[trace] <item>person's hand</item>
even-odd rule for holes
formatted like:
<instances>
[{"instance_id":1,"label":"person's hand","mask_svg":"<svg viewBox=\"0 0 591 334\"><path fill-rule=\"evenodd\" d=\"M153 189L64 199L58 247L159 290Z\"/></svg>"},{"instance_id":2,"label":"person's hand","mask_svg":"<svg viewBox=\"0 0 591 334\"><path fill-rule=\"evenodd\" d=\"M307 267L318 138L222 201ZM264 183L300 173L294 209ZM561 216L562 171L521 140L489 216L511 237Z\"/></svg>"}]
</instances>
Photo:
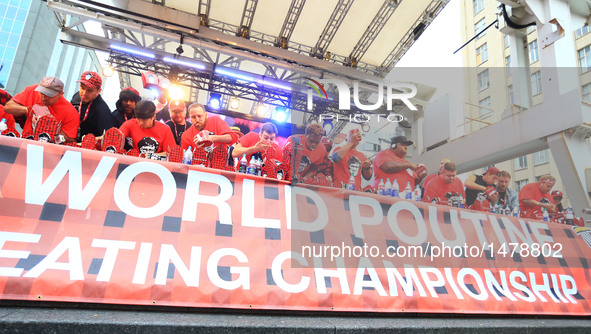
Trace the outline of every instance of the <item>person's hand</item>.
<instances>
[{"instance_id":1,"label":"person's hand","mask_svg":"<svg viewBox=\"0 0 591 334\"><path fill-rule=\"evenodd\" d=\"M428 172L424 164L420 163L417 167L416 172L419 178L422 178L426 176Z\"/></svg>"},{"instance_id":2,"label":"person's hand","mask_svg":"<svg viewBox=\"0 0 591 334\"><path fill-rule=\"evenodd\" d=\"M493 186L488 186L484 191L487 196L488 200L492 203L496 203L498 198L498 193L495 187Z\"/></svg>"},{"instance_id":3,"label":"person's hand","mask_svg":"<svg viewBox=\"0 0 591 334\"><path fill-rule=\"evenodd\" d=\"M271 147L271 145L265 142L261 139L260 141L255 144L256 152L260 152L265 151L269 148Z\"/></svg>"},{"instance_id":4,"label":"person's hand","mask_svg":"<svg viewBox=\"0 0 591 334\"><path fill-rule=\"evenodd\" d=\"M556 210L556 206L554 204L548 203L540 203L540 207L544 208L550 212L555 212Z\"/></svg>"}]
</instances>

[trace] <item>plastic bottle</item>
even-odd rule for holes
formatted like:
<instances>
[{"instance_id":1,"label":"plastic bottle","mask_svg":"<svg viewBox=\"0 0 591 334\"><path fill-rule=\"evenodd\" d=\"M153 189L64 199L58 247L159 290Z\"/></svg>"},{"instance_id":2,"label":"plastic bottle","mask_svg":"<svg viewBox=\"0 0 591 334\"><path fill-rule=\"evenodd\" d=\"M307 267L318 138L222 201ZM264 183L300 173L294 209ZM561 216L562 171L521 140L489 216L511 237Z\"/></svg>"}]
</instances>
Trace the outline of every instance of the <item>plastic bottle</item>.
<instances>
[{"instance_id":1,"label":"plastic bottle","mask_svg":"<svg viewBox=\"0 0 591 334\"><path fill-rule=\"evenodd\" d=\"M417 184L413 193L413 200L417 201L421 201L422 199L422 193L420 188Z\"/></svg>"},{"instance_id":2,"label":"plastic bottle","mask_svg":"<svg viewBox=\"0 0 591 334\"><path fill-rule=\"evenodd\" d=\"M6 130L7 128L6 120L7 119L3 118L2 119L0 122L0 132L2 132Z\"/></svg>"},{"instance_id":3,"label":"plastic bottle","mask_svg":"<svg viewBox=\"0 0 591 334\"><path fill-rule=\"evenodd\" d=\"M246 154L243 154L243 156L240 161L239 170L240 173L246 173L247 169L247 167L248 163L246 158Z\"/></svg>"},{"instance_id":4,"label":"plastic bottle","mask_svg":"<svg viewBox=\"0 0 591 334\"><path fill-rule=\"evenodd\" d=\"M355 190L355 178L353 174L352 172L348 182L347 187L348 190Z\"/></svg>"},{"instance_id":5,"label":"plastic bottle","mask_svg":"<svg viewBox=\"0 0 591 334\"><path fill-rule=\"evenodd\" d=\"M256 175L257 171L256 170L256 162L254 156L252 156L247 168L247 174L252 175Z\"/></svg>"},{"instance_id":6,"label":"plastic bottle","mask_svg":"<svg viewBox=\"0 0 591 334\"><path fill-rule=\"evenodd\" d=\"M392 186L391 195L393 197L399 197L399 187L398 183L396 179L395 178Z\"/></svg>"},{"instance_id":7,"label":"plastic bottle","mask_svg":"<svg viewBox=\"0 0 591 334\"><path fill-rule=\"evenodd\" d=\"M411 182L407 182L407 184L404 191L404 198L407 199L412 200L412 189L410 183Z\"/></svg>"},{"instance_id":8,"label":"plastic bottle","mask_svg":"<svg viewBox=\"0 0 591 334\"><path fill-rule=\"evenodd\" d=\"M384 185L384 195L387 196L391 196L392 190L392 183L391 183L389 178L387 178L387 180L385 184Z\"/></svg>"},{"instance_id":9,"label":"plastic bottle","mask_svg":"<svg viewBox=\"0 0 591 334\"><path fill-rule=\"evenodd\" d=\"M182 164L192 164L193 156L192 146L190 146L184 151L183 156Z\"/></svg>"},{"instance_id":10,"label":"plastic bottle","mask_svg":"<svg viewBox=\"0 0 591 334\"><path fill-rule=\"evenodd\" d=\"M545 221L549 221L549 214L548 212L544 207L542 211L543 219Z\"/></svg>"},{"instance_id":11,"label":"plastic bottle","mask_svg":"<svg viewBox=\"0 0 591 334\"><path fill-rule=\"evenodd\" d=\"M519 217L520 213L520 210L518 206L514 207L514 208L512 212L512 215L515 217Z\"/></svg>"},{"instance_id":12,"label":"plastic bottle","mask_svg":"<svg viewBox=\"0 0 591 334\"><path fill-rule=\"evenodd\" d=\"M381 179L378 185L377 190L377 194L380 195L384 195L385 192L384 187L384 183L383 179Z\"/></svg>"},{"instance_id":13,"label":"plastic bottle","mask_svg":"<svg viewBox=\"0 0 591 334\"><path fill-rule=\"evenodd\" d=\"M262 161L261 159L257 159L255 163L256 169L256 175L261 176L262 165Z\"/></svg>"},{"instance_id":14,"label":"plastic bottle","mask_svg":"<svg viewBox=\"0 0 591 334\"><path fill-rule=\"evenodd\" d=\"M572 209L573 208L568 207L565 211L565 216L566 224L570 225L574 225L574 213Z\"/></svg>"},{"instance_id":15,"label":"plastic bottle","mask_svg":"<svg viewBox=\"0 0 591 334\"><path fill-rule=\"evenodd\" d=\"M463 196L461 193L459 196L459 208L465 208L465 206Z\"/></svg>"}]
</instances>

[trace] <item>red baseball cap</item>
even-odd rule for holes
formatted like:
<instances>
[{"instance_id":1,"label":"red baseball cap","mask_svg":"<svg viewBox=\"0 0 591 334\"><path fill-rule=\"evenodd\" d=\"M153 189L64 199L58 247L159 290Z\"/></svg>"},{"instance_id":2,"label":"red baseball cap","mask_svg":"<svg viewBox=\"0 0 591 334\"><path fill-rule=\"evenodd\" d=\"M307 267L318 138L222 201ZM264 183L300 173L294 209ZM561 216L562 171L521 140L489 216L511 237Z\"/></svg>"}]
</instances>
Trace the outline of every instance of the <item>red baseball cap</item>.
<instances>
[{"instance_id":1,"label":"red baseball cap","mask_svg":"<svg viewBox=\"0 0 591 334\"><path fill-rule=\"evenodd\" d=\"M484 174L488 174L497 175L499 173L499 169L493 166L489 168L488 168Z\"/></svg>"},{"instance_id":2,"label":"red baseball cap","mask_svg":"<svg viewBox=\"0 0 591 334\"><path fill-rule=\"evenodd\" d=\"M555 190L551 192L551 196L554 197L561 197L561 198L563 197L563 193L562 192L558 190Z\"/></svg>"},{"instance_id":3,"label":"red baseball cap","mask_svg":"<svg viewBox=\"0 0 591 334\"><path fill-rule=\"evenodd\" d=\"M98 73L90 71L87 71L81 74L80 80L77 81L92 89L100 89L102 85L102 79Z\"/></svg>"}]
</instances>

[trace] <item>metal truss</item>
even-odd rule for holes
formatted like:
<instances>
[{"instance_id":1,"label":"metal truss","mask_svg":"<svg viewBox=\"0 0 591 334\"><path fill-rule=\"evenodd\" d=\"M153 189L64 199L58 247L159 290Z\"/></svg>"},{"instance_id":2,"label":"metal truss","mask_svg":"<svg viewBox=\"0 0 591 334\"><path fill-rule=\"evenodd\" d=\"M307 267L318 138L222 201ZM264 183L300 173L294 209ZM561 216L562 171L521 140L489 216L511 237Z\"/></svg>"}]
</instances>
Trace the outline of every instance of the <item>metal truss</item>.
<instances>
[{"instance_id":1,"label":"metal truss","mask_svg":"<svg viewBox=\"0 0 591 334\"><path fill-rule=\"evenodd\" d=\"M347 66L355 67L359 60L361 59L380 32L386 23L392 15L398 6L399 0L385 0L384 2L378 11L353 49L347 60Z\"/></svg>"},{"instance_id":2,"label":"metal truss","mask_svg":"<svg viewBox=\"0 0 591 334\"><path fill-rule=\"evenodd\" d=\"M243 38L250 39L250 32L256 9L259 0L246 0L240 25L236 31L236 35Z\"/></svg>"},{"instance_id":3,"label":"metal truss","mask_svg":"<svg viewBox=\"0 0 591 334\"><path fill-rule=\"evenodd\" d=\"M302 10L305 4L306 0L292 0L291 4L278 37L277 37L275 45L284 49L288 49L288 43L299 18Z\"/></svg>"},{"instance_id":4,"label":"metal truss","mask_svg":"<svg viewBox=\"0 0 591 334\"><path fill-rule=\"evenodd\" d=\"M433 1L415 22L405 35L389 54L380 66L382 73L382 77L389 72L408 50L414 42L420 35L430 24L433 20L445 6L450 1L448 0Z\"/></svg>"},{"instance_id":5,"label":"metal truss","mask_svg":"<svg viewBox=\"0 0 591 334\"><path fill-rule=\"evenodd\" d=\"M199 0L199 9L198 14L200 17L200 24L203 26L208 27L209 25L209 18L210 4L210 0Z\"/></svg>"},{"instance_id":6,"label":"metal truss","mask_svg":"<svg viewBox=\"0 0 591 334\"><path fill-rule=\"evenodd\" d=\"M330 17L313 50L313 56L314 56L320 59L324 59L324 54L331 42L348 12L354 0L339 0L332 13Z\"/></svg>"}]
</instances>

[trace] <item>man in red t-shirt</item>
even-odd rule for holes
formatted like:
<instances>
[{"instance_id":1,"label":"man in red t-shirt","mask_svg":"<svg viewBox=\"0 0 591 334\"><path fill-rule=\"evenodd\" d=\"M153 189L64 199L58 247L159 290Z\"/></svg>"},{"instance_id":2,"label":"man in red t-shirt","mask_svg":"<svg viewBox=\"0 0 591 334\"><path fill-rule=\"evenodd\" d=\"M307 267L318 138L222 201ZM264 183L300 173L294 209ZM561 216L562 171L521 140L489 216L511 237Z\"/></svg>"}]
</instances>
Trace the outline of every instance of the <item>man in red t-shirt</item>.
<instances>
[{"instance_id":1,"label":"man in red t-shirt","mask_svg":"<svg viewBox=\"0 0 591 334\"><path fill-rule=\"evenodd\" d=\"M294 172L295 182L305 182L309 179L313 179L316 175L318 170L318 166L322 163L326 155L326 149L323 145L319 145L322 139L325 130L319 124L315 123L307 126L304 135L293 135L286 140L285 147L292 147L291 152L293 160L296 156L298 161L292 160L292 165L296 169ZM293 157L296 149L299 153Z\"/></svg>"},{"instance_id":2,"label":"man in red t-shirt","mask_svg":"<svg viewBox=\"0 0 591 334\"><path fill-rule=\"evenodd\" d=\"M336 187L342 187L348 183L352 174L355 180L355 190L360 191L361 189L361 178L362 174L366 180L370 180L372 175L371 164L367 159L363 153L359 152L356 148L362 139L362 137L358 129L354 129L349 132L347 143L344 146L336 148L332 154L332 158L334 169L334 181L333 185Z\"/></svg>"},{"instance_id":3,"label":"man in red t-shirt","mask_svg":"<svg viewBox=\"0 0 591 334\"><path fill-rule=\"evenodd\" d=\"M409 146L414 144L404 136L398 136L391 139L391 147L378 153L373 162L373 170L375 176L373 186L376 191L380 181L386 182L388 177L392 183L396 180L402 192L408 183L410 183L410 188L414 190L416 184L420 183L423 178L427 175L427 171L423 164L411 163L405 159Z\"/></svg>"},{"instance_id":4,"label":"man in red t-shirt","mask_svg":"<svg viewBox=\"0 0 591 334\"><path fill-rule=\"evenodd\" d=\"M550 212L555 212L556 208L554 204L552 204L552 199L550 192L555 183L555 178L548 174L546 174L541 176L537 183L530 183L524 186L520 191L518 196L519 200L521 217L541 219L542 217L542 208L544 208Z\"/></svg>"},{"instance_id":5,"label":"man in red t-shirt","mask_svg":"<svg viewBox=\"0 0 591 334\"><path fill-rule=\"evenodd\" d=\"M459 204L464 202L465 194L464 187L460 179L456 177L456 165L452 162L445 162L441 168L438 175L425 184L424 189L423 202L430 202L434 204L438 204L459 207Z\"/></svg>"},{"instance_id":6,"label":"man in red t-shirt","mask_svg":"<svg viewBox=\"0 0 591 334\"><path fill-rule=\"evenodd\" d=\"M282 159L282 151L278 144L274 143L278 133L277 127L272 122L268 122L263 124L259 132L261 133L251 132L241 137L232 152L232 158L239 158L246 153L246 160L249 162L253 154L260 153L261 159L264 159L266 150L272 147L275 151L275 159L281 161Z\"/></svg>"},{"instance_id":7,"label":"man in red t-shirt","mask_svg":"<svg viewBox=\"0 0 591 334\"><path fill-rule=\"evenodd\" d=\"M167 152L169 148L176 146L171 130L168 126L160 122L155 122L155 106L151 101L143 100L136 104L135 109L135 118L125 121L120 128L126 139L128 145L138 149L142 154L155 153L159 153L163 155Z\"/></svg>"},{"instance_id":8,"label":"man in red t-shirt","mask_svg":"<svg viewBox=\"0 0 591 334\"><path fill-rule=\"evenodd\" d=\"M182 134L181 141L181 145L183 149L187 149L190 145L194 148L204 146L203 141L200 141L198 134L204 130L209 131L208 140L214 143L219 143L225 146L230 145L236 142L238 137L222 119L218 116L208 116L204 106L199 103L192 103L188 109L190 118L193 125Z\"/></svg>"},{"instance_id":9,"label":"man in red t-shirt","mask_svg":"<svg viewBox=\"0 0 591 334\"><path fill-rule=\"evenodd\" d=\"M451 159L447 158L441 159L439 171L436 173L427 175L424 179L422 185L422 190L424 194L425 187L429 182L439 176L443 168L443 165L448 162L452 162Z\"/></svg>"},{"instance_id":10,"label":"man in red t-shirt","mask_svg":"<svg viewBox=\"0 0 591 334\"><path fill-rule=\"evenodd\" d=\"M5 112L17 117L26 115L26 121L23 128L23 133L32 132L34 124L36 124L38 117L42 116L34 113L33 108L36 104L39 107L46 107L56 120L62 123L61 128L61 133L67 142L74 142L78 133L79 123L79 115L75 108L63 97L63 93L64 84L58 77L44 77L41 81L39 85L32 85L27 87L6 103ZM38 108L40 110L45 108Z\"/></svg>"}]
</instances>

